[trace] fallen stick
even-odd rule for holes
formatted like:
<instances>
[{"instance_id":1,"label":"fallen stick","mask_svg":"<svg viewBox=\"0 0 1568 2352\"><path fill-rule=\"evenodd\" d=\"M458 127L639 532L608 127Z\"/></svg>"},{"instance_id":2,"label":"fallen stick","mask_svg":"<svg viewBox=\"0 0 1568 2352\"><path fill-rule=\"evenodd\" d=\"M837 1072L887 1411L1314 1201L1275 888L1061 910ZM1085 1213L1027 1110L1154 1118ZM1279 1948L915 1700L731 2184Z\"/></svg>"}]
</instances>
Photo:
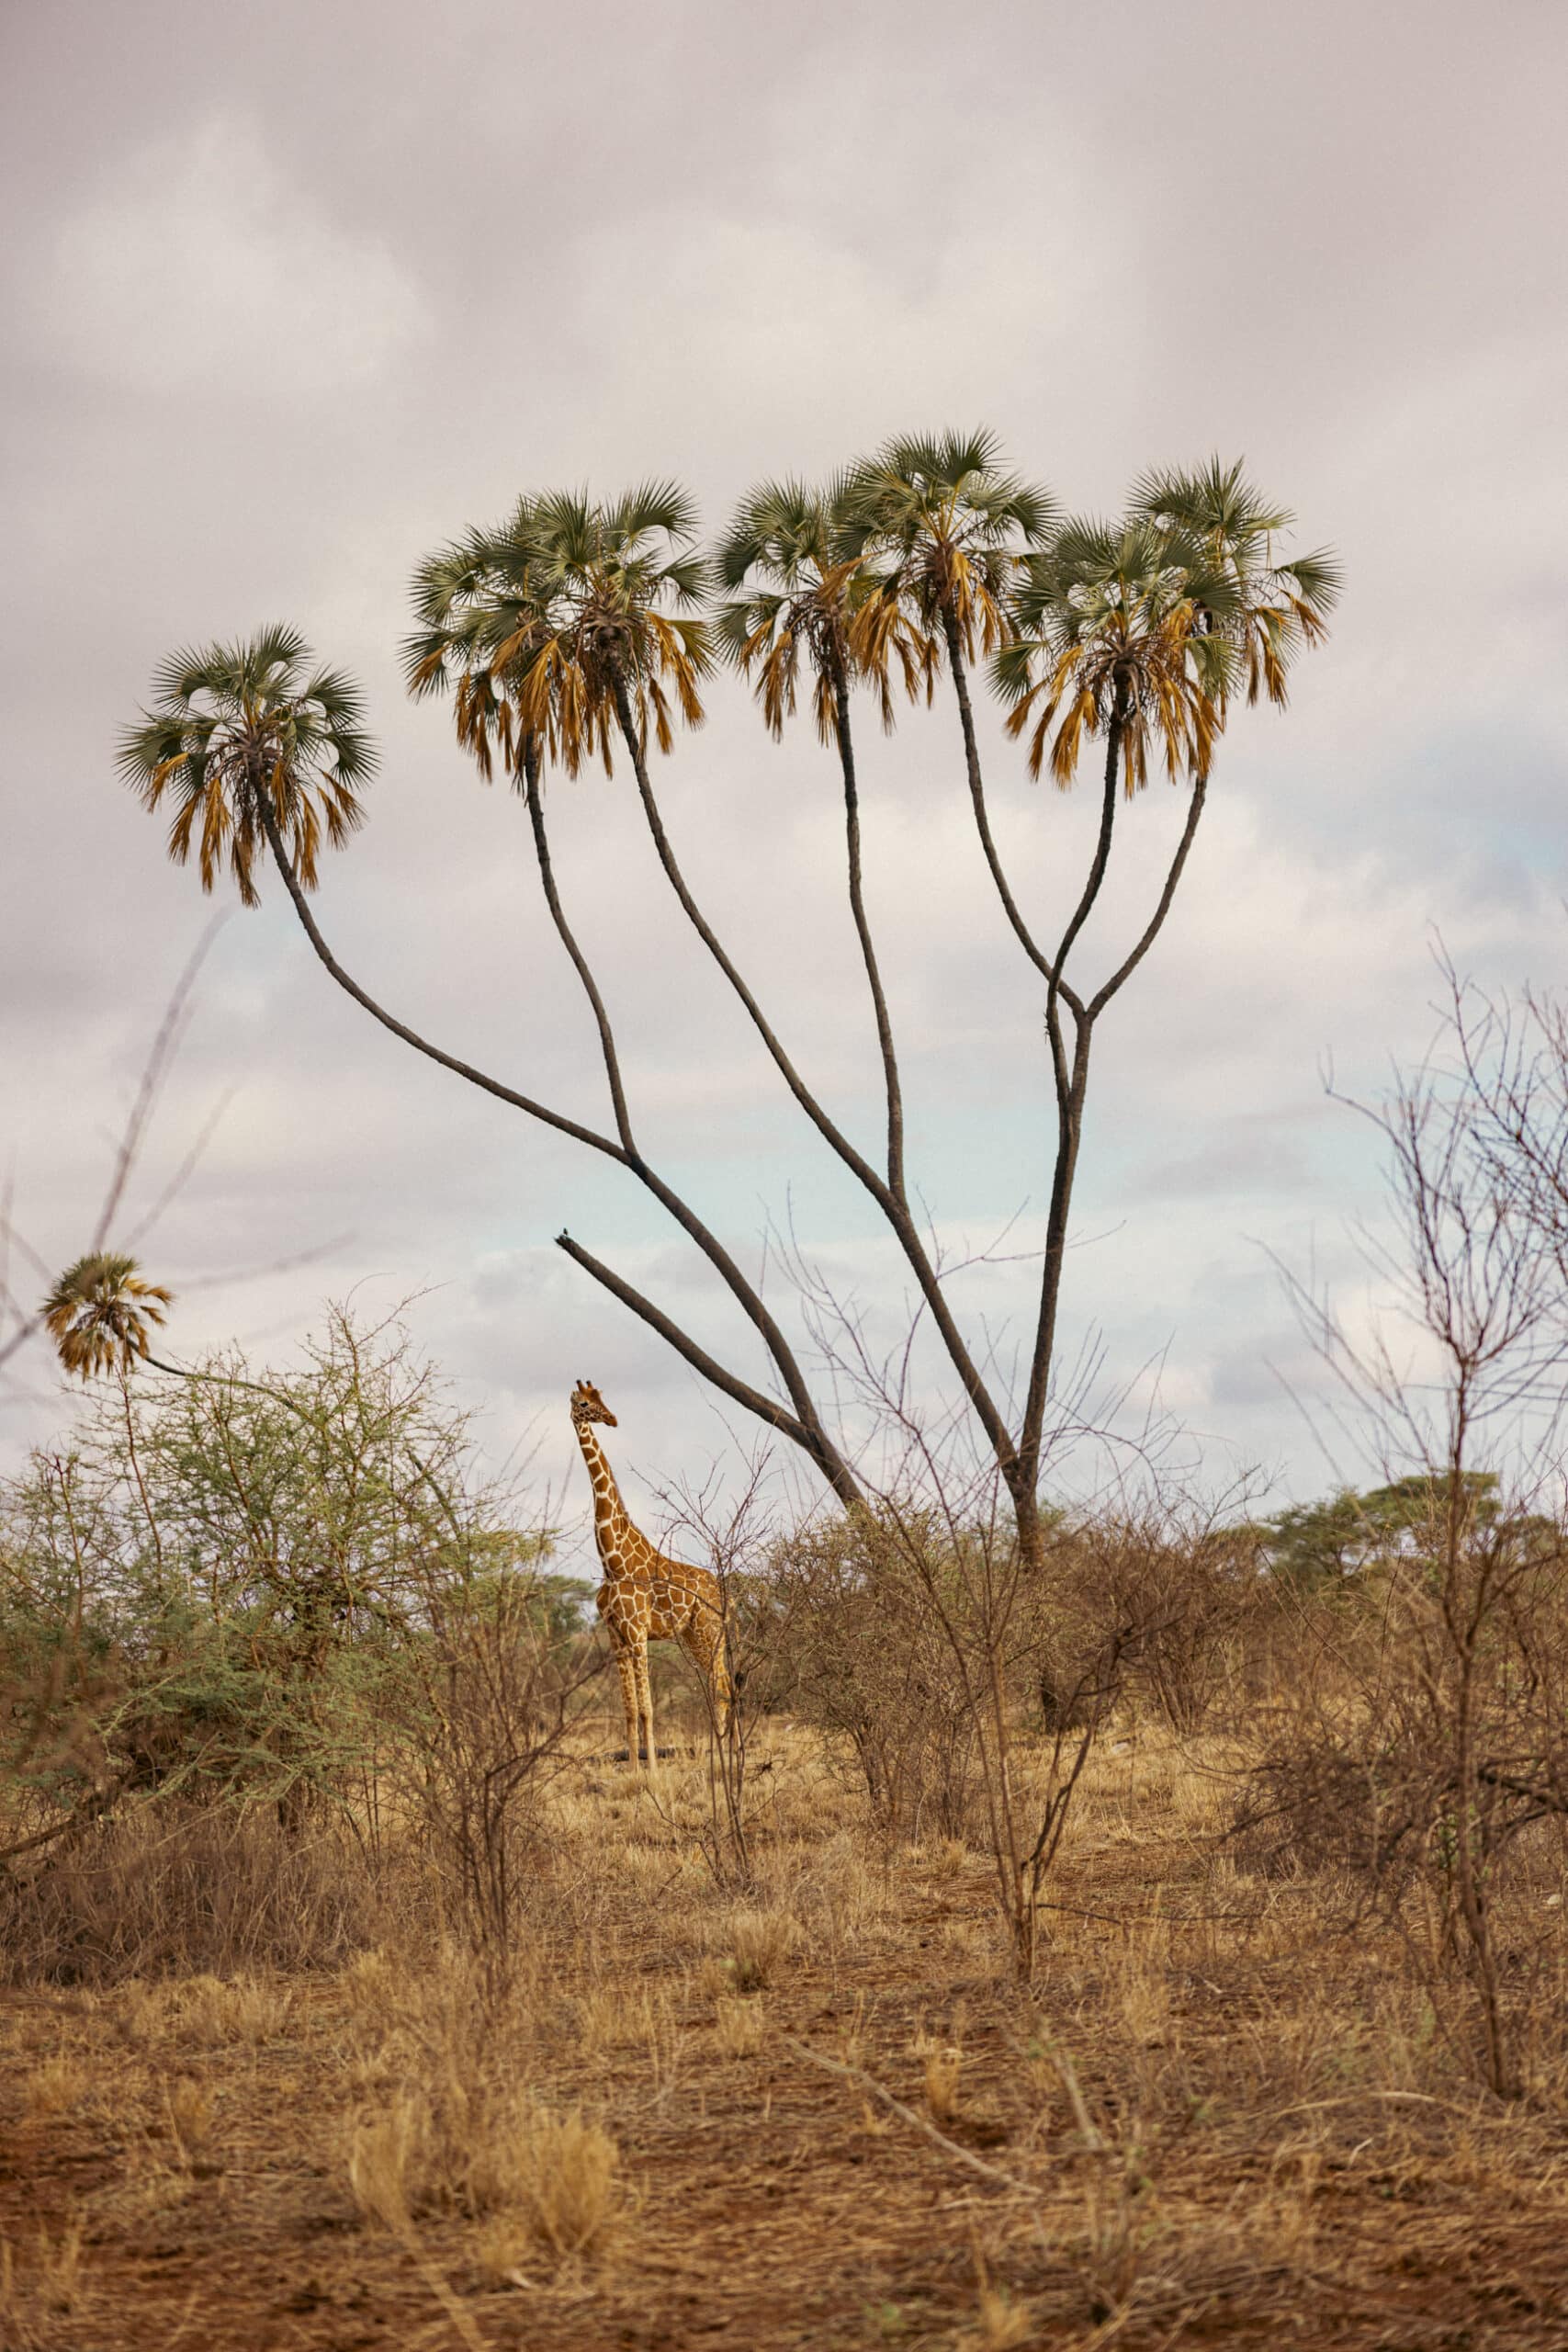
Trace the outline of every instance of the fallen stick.
<instances>
[{"instance_id":1,"label":"fallen stick","mask_svg":"<svg viewBox=\"0 0 1568 2352\"><path fill-rule=\"evenodd\" d=\"M784 2047L818 2067L857 2084L905 2122L919 2131L947 2155L988 2182L1029 2198L1039 2198L1041 2189L983 2160L944 2134L926 2118L897 2098L864 2069L829 2057L788 2035L779 2037Z\"/></svg>"}]
</instances>

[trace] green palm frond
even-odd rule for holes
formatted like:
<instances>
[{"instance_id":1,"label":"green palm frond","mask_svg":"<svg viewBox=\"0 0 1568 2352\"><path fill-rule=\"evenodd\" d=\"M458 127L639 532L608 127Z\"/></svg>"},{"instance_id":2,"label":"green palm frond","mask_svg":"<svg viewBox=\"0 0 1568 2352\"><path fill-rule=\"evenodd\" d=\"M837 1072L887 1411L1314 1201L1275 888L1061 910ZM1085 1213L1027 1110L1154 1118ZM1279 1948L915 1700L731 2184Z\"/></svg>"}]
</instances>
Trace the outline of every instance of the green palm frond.
<instances>
[{"instance_id":1,"label":"green palm frond","mask_svg":"<svg viewBox=\"0 0 1568 2352\"><path fill-rule=\"evenodd\" d=\"M716 634L718 650L752 682L767 725L776 738L795 708L802 664L809 673L818 731L826 744L838 739L838 694L849 684L854 666L848 641L848 617L858 564L834 560L834 489L818 490L795 478L758 485L739 506L713 562L716 578L734 594L719 611Z\"/></svg>"},{"instance_id":2,"label":"green palm frond","mask_svg":"<svg viewBox=\"0 0 1568 2352\"><path fill-rule=\"evenodd\" d=\"M868 658L884 645L895 608L920 639L919 655L907 682L909 691L929 690L952 641L972 661L977 649L995 654L1009 635L1009 594L1024 554L1049 542L1057 510L1050 492L1002 469L996 436L984 431L897 436L848 470L840 496L840 550L866 561L878 574L876 594L866 598L859 621L856 653Z\"/></svg>"},{"instance_id":3,"label":"green palm frond","mask_svg":"<svg viewBox=\"0 0 1568 2352\"><path fill-rule=\"evenodd\" d=\"M162 1325L174 1295L165 1288L141 1279L134 1258L120 1254L96 1251L79 1260L58 1278L40 1309L64 1371L84 1379L107 1371L130 1369L136 1359L149 1356L151 1329Z\"/></svg>"},{"instance_id":4,"label":"green palm frond","mask_svg":"<svg viewBox=\"0 0 1568 2352\"><path fill-rule=\"evenodd\" d=\"M1205 775L1235 694L1284 703L1290 668L1298 652L1320 639L1340 587L1339 568L1330 553L1287 557L1276 544L1293 521L1289 510L1262 498L1240 465L1215 459L1196 469L1151 471L1138 482L1125 523L1071 520L1024 562L1011 603L1012 640L997 650L991 681L1010 710L1009 731L1028 737L1031 771L1038 776L1048 763L1058 785L1069 785L1087 740L1118 730L1127 792L1145 782L1151 756L1162 756L1168 774Z\"/></svg>"},{"instance_id":5,"label":"green palm frond","mask_svg":"<svg viewBox=\"0 0 1568 2352\"><path fill-rule=\"evenodd\" d=\"M310 666L315 658L299 630L278 623L244 640L176 651L153 675L153 707L122 735L116 760L121 774L150 810L174 808L167 844L176 864L197 851L203 889L210 892L226 858L245 905L258 904L254 865L266 847L265 808L273 814L303 888L316 888L321 839L341 847L364 819L360 793L375 773L378 754L364 727L364 697L345 673Z\"/></svg>"},{"instance_id":6,"label":"green palm frond","mask_svg":"<svg viewBox=\"0 0 1568 2352\"><path fill-rule=\"evenodd\" d=\"M558 761L571 775L594 755L612 772L621 695L639 735L671 749L674 715L692 727L704 722L701 685L717 655L704 611L712 589L706 560L690 543L696 521L694 506L679 484L643 483L606 504L582 490L525 495L500 526L472 532L422 563L412 583L416 628L403 644L405 677L413 695L451 691L458 739L488 779L497 754L520 786L530 759Z\"/></svg>"},{"instance_id":7,"label":"green palm frond","mask_svg":"<svg viewBox=\"0 0 1568 2352\"><path fill-rule=\"evenodd\" d=\"M1151 757L1162 758L1169 775L1207 774L1237 656L1226 627L1235 603L1231 586L1197 541L1137 514L1122 526L1076 519L1064 525L1050 548L1028 558L1012 603L1013 636L992 661L992 683L1010 708L1009 732L1028 736L1030 771L1037 776L1048 766L1059 787L1070 786L1088 740L1117 730L1124 790L1130 795L1146 784Z\"/></svg>"},{"instance_id":8,"label":"green palm frond","mask_svg":"<svg viewBox=\"0 0 1568 2352\"><path fill-rule=\"evenodd\" d=\"M1327 549L1292 558L1281 555L1275 543L1294 523L1292 510L1265 500L1247 478L1241 459L1226 465L1216 456L1194 469L1161 469L1145 474L1134 489L1134 513L1166 529L1184 534L1201 547L1213 570L1228 581L1233 599L1230 613L1213 622L1227 632L1240 655L1236 672L1251 703L1262 694L1280 706L1287 700L1289 668L1299 651L1322 640L1341 585L1340 567Z\"/></svg>"}]
</instances>

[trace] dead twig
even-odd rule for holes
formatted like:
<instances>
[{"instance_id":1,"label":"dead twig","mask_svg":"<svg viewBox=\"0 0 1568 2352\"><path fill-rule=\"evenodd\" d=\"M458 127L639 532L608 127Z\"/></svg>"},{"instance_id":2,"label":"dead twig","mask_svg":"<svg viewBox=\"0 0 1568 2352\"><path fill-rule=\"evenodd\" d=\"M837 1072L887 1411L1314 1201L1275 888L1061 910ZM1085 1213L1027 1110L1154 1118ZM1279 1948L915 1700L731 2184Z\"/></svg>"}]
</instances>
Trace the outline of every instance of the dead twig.
<instances>
[{"instance_id":1,"label":"dead twig","mask_svg":"<svg viewBox=\"0 0 1568 2352\"><path fill-rule=\"evenodd\" d=\"M1042 2194L1038 2188L979 2158L941 2132L933 2123L897 2098L865 2070L846 2062L832 2059L791 2036L780 2036L783 2045L798 2056L823 2070L855 2083L907 2124L919 2132L949 2157L988 2182L1012 2193L1036 2199Z\"/></svg>"}]
</instances>

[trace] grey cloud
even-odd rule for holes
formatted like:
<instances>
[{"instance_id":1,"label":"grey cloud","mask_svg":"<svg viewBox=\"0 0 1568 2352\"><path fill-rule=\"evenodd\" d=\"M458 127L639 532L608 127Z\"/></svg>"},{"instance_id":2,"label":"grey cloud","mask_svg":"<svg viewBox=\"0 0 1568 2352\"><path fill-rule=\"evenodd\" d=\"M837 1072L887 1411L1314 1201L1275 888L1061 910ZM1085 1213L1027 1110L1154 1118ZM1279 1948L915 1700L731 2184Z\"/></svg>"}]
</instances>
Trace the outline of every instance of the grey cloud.
<instances>
[{"instance_id":1,"label":"grey cloud","mask_svg":"<svg viewBox=\"0 0 1568 2352\"><path fill-rule=\"evenodd\" d=\"M1129 1369L1168 1343L1171 1391L1314 1479L1292 1412L1254 1378L1279 1312L1253 1234L1285 1248L1368 1203L1376 1164L1316 1091L1323 1055L1359 1090L1430 1034L1429 925L1489 978L1561 969L1563 531L1557 109L1566 36L1556 12L1427 8L1421 28L1345 1L1267 24L1209 0L1170 17L1109 0L1086 47L1078 13L1032 5L797 9L787 44L755 13L695 0L640 18L604 0L552 17L476 0L429 14L290 0L252 17L178 0L66 0L10 17L5 162L15 336L6 385L12 572L1 650L6 879L0 1077L24 1225L50 1261L73 1253L99 1193L112 1121L202 910L109 767L113 734L170 647L288 614L365 677L387 758L370 827L325 877L321 917L350 966L434 1033L589 1118L605 1114L591 1027L543 922L518 809L464 769L443 711L403 703L395 656L412 563L528 482L685 474L715 522L756 473L825 467L896 425L985 417L1071 503L1108 508L1144 463L1236 448L1346 557L1349 593L1330 645L1303 667L1292 712L1237 721L1171 927L1100 1049L1066 1313ZM157 1242L184 1278L354 1236L319 1265L181 1299L182 1346L238 1333L281 1347L328 1288L429 1289L413 1317L481 1412L497 1453L541 1415L549 1476L570 1469L560 1376L597 1366L624 1393L629 1457L677 1470L727 1442L693 1380L551 1250L561 1223L701 1316L713 1342L755 1377L749 1339L632 1187L405 1056L330 989L276 902L223 933L144 1174L153 1191L222 1087L241 1091ZM881 742L863 723L869 897L883 933L925 1184L944 1230L1038 1229L1050 1137L1036 993L998 927L969 831L949 707ZM754 1262L765 1217L786 1218L894 1331L906 1288L666 902L622 779L551 788L561 871L615 1008L649 1145ZM862 1137L875 1141L874 1042L845 910L833 775L803 728L779 751L728 685L660 778L682 854L716 907L745 878L731 940L796 1050ZM1094 808L1026 784L991 726L997 823L1043 927L1064 920ZM1085 954L1108 958L1148 906L1181 806L1160 788L1122 814L1115 884ZM1027 1273L988 1268L968 1293L1002 1324L1028 1312ZM0 1441L13 1449L51 1421L36 1397L6 1407Z\"/></svg>"}]
</instances>

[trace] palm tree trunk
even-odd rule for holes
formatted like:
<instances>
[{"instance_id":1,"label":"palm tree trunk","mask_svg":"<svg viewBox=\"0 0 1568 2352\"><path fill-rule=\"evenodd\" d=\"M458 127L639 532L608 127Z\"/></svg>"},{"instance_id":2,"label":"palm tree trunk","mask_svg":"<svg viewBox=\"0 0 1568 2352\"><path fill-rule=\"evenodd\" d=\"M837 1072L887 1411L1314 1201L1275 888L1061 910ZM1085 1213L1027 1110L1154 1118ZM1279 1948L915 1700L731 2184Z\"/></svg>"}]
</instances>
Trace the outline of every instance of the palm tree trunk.
<instances>
[{"instance_id":1,"label":"palm tree trunk","mask_svg":"<svg viewBox=\"0 0 1568 2352\"><path fill-rule=\"evenodd\" d=\"M849 888L852 910L872 997L884 1074L887 1132L886 1163L888 1189L903 1202L906 1198L904 1166L904 1126L900 1080L890 1018L863 899L858 791L851 723L848 682L841 661L835 661L831 678L835 707L835 723L844 788Z\"/></svg>"},{"instance_id":2,"label":"palm tree trunk","mask_svg":"<svg viewBox=\"0 0 1568 2352\"><path fill-rule=\"evenodd\" d=\"M1029 959L1049 983L1055 969L1032 937L1015 899L990 829L964 658L955 616L946 605L942 611L943 628L959 713L972 808L985 857L1007 919Z\"/></svg>"},{"instance_id":3,"label":"palm tree trunk","mask_svg":"<svg viewBox=\"0 0 1568 2352\"><path fill-rule=\"evenodd\" d=\"M552 922L589 1001L598 1032L617 1133L625 1152L635 1157L636 1149L615 1044L604 999L592 972L567 922L557 887L545 822L540 766L536 738L525 734L521 749L524 791L543 889Z\"/></svg>"},{"instance_id":4,"label":"palm tree trunk","mask_svg":"<svg viewBox=\"0 0 1568 2352\"><path fill-rule=\"evenodd\" d=\"M907 1204L843 1134L803 1080L750 989L693 897L671 846L656 798L623 675L614 679L617 720L632 763L643 809L662 868L686 916L741 1002L794 1098L833 1151L876 1201L906 1257L945 1348L1004 1476L1016 1450L1012 1436L965 1344Z\"/></svg>"},{"instance_id":5,"label":"palm tree trunk","mask_svg":"<svg viewBox=\"0 0 1568 2352\"><path fill-rule=\"evenodd\" d=\"M1069 1214L1083 1125L1093 1016L1078 1006L1070 1006L1075 1024L1074 1050L1069 1063L1064 1048L1060 1022L1061 977L1065 964L1100 895L1109 865L1120 776L1122 735L1128 713L1125 689L1119 691L1108 731L1100 830L1090 871L1055 956L1047 992L1045 1021L1057 1105L1057 1143L1042 1276L1042 1288L1020 1452L1026 1476L1038 1481L1044 1413L1055 1351L1057 1315Z\"/></svg>"}]
</instances>

